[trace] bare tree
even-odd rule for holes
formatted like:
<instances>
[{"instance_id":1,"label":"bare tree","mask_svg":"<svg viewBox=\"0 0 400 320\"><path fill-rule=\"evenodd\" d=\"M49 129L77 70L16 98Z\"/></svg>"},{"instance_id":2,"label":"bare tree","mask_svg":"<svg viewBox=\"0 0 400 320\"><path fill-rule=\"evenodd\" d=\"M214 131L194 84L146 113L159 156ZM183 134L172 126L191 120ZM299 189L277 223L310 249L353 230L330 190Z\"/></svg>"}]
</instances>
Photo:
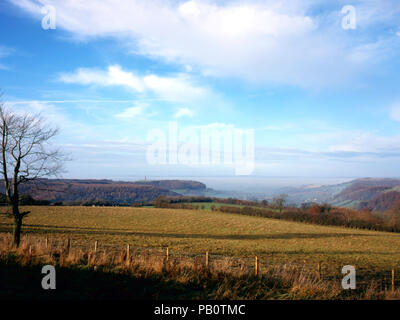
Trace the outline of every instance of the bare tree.
<instances>
[{"instance_id":1,"label":"bare tree","mask_svg":"<svg viewBox=\"0 0 400 320\"><path fill-rule=\"evenodd\" d=\"M280 214L284 208L287 201L288 194L282 194L273 198L273 204L277 209L278 207Z\"/></svg>"},{"instance_id":2,"label":"bare tree","mask_svg":"<svg viewBox=\"0 0 400 320\"><path fill-rule=\"evenodd\" d=\"M4 106L0 100L0 143L1 141L0 170L3 178L7 202L11 209L11 214L14 220L13 242L15 246L19 246L23 218L31 212L27 211L21 212L19 206L20 195L19 190L20 185L47 176L54 176L62 172L63 162L68 158L60 151L55 149L50 146L50 140L59 133L57 128L52 128L46 124L40 115L34 115L27 113L22 113L14 112Z\"/></svg>"}]
</instances>

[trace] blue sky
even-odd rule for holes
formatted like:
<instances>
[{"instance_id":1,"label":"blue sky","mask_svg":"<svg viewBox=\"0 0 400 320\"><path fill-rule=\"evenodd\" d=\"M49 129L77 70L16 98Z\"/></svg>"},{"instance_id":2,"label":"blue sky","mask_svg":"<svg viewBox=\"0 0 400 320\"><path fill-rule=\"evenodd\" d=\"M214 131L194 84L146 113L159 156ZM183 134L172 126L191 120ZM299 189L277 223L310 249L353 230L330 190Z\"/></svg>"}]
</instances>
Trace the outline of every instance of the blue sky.
<instances>
[{"instance_id":1,"label":"blue sky","mask_svg":"<svg viewBox=\"0 0 400 320\"><path fill-rule=\"evenodd\" d=\"M231 165L150 165L146 159L149 131L159 129L167 132L171 121L176 122L180 129L208 127L254 129L255 145L255 167L252 176L351 177L374 176L397 176L400 162L400 4L395 0L324 1L320 0L245 1L139 1L8 0L0 2L0 85L6 105L17 111L41 112L52 125L59 126L61 131L55 142L71 154L74 160L68 163L66 177L85 178L127 178L141 176L227 176L236 174ZM342 9L346 4L355 7L356 29L342 28ZM42 29L42 20L45 15L40 10L50 4L55 10L56 29Z\"/></svg>"}]
</instances>

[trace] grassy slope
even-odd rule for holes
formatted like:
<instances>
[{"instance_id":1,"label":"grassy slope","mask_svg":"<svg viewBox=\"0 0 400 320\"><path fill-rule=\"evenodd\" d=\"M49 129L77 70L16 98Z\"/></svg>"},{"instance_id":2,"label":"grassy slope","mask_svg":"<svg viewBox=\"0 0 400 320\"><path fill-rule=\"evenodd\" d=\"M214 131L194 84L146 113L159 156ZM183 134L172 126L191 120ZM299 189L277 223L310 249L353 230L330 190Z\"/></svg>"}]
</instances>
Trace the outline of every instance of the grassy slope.
<instances>
[{"instance_id":1,"label":"grassy slope","mask_svg":"<svg viewBox=\"0 0 400 320\"><path fill-rule=\"evenodd\" d=\"M204 204L204 210L211 210L212 205L213 206L217 208L224 207L237 207L239 208L250 207L246 205L230 204L214 202L189 202L188 204L192 205L199 206L200 209ZM268 207L268 210L271 211L279 212L279 209L275 209L270 207ZM258 208L260 207L255 207Z\"/></svg>"},{"instance_id":2,"label":"grassy slope","mask_svg":"<svg viewBox=\"0 0 400 320\"><path fill-rule=\"evenodd\" d=\"M346 264L355 265L362 268L372 268L376 270L388 270L400 262L400 234L369 231L312 225L257 217L253 217L207 211L177 210L169 209L93 207L29 207L32 212L25 220L24 232L46 234L51 234L51 237L64 237L68 234L75 243L98 240L103 243L123 246L127 243L140 247L155 247L170 246L172 255L174 252L203 253L207 250L212 254L220 254L236 257L253 257L257 254L264 263L273 262L309 262L324 261L325 265L338 267ZM11 221L0 215L0 231L11 231Z\"/></svg>"},{"instance_id":3,"label":"grassy slope","mask_svg":"<svg viewBox=\"0 0 400 320\"><path fill-rule=\"evenodd\" d=\"M191 202L187 204L202 206L204 205L204 208L207 210L211 210L211 206L215 206L217 208L224 206L235 207L241 207L239 208L245 207L244 205L228 204L213 202Z\"/></svg>"}]
</instances>

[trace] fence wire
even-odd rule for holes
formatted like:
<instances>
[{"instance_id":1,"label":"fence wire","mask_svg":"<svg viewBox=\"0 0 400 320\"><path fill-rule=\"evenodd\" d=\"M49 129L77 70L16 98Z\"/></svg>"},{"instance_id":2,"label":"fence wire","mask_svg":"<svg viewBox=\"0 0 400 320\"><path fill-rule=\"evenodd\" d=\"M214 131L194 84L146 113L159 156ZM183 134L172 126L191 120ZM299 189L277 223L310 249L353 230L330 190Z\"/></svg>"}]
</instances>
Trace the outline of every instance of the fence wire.
<instances>
[{"instance_id":1,"label":"fence wire","mask_svg":"<svg viewBox=\"0 0 400 320\"><path fill-rule=\"evenodd\" d=\"M259 276L268 275L277 271L282 272L306 275L316 281L327 281L340 283L345 275L342 272L342 266L334 265L322 262L318 264L314 262L306 261L300 263L291 261L286 263L274 261L264 257L260 256L257 259L257 270ZM26 243L30 243L34 250L36 246L46 246L50 248L65 248L67 247L77 249L87 253L93 253L96 246L96 254L100 255L103 254L126 255L127 251L127 245L124 246L120 244L106 243L99 241L94 241L71 239L67 237L62 238L49 236L36 236L27 234L22 237L22 241ZM140 258L144 259L149 258L158 258L161 260L169 259L169 261L185 261L199 265L206 264L206 252L202 253L182 251L177 251L172 247L146 247L129 244L129 254L131 259ZM356 281L357 289L365 289L373 283L382 291L388 291L396 288L400 288L400 269L380 270L373 270L359 266L354 266L356 270ZM208 252L208 261L210 269L217 265L224 265L232 272L239 270L255 274L256 267L255 256L248 256L236 257ZM0 245L1 251L8 247L11 250L11 234L0 234Z\"/></svg>"}]
</instances>

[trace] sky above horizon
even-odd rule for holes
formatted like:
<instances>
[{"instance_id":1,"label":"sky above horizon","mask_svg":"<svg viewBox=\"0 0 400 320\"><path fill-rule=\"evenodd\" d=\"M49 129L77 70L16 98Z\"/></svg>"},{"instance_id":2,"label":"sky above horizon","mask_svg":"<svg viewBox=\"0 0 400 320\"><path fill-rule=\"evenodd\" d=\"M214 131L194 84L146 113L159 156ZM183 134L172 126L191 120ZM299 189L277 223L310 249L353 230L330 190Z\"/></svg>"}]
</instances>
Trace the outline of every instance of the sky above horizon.
<instances>
[{"instance_id":1,"label":"sky above horizon","mask_svg":"<svg viewBox=\"0 0 400 320\"><path fill-rule=\"evenodd\" d=\"M137 177L232 176L236 173L231 165L177 164L149 164L145 154L150 143L148 135L151 130L162 130L168 136L171 121L181 130L207 128L254 130L255 166L250 176L345 177L397 177L400 160L400 3L396 0L323 1L319 0L174 1L90 0L6 0L0 2L0 86L5 104L15 111L41 112L50 124L60 127L60 133L54 143L70 153L73 160L67 163L64 177L79 178L122 178ZM348 14L341 9L349 5L355 9L355 28L343 28L343 20ZM43 29L43 19L50 13L49 8L55 8L55 29Z\"/></svg>"}]
</instances>

